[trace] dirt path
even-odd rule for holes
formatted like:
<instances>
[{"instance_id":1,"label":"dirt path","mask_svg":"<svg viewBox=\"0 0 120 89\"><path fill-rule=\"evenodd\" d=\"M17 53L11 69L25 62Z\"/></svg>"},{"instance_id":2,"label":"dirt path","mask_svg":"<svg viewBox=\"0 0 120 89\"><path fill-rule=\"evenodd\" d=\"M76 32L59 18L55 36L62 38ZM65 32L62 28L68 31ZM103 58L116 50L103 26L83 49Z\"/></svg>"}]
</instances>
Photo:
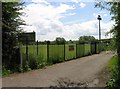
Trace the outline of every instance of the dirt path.
<instances>
[{"instance_id":1,"label":"dirt path","mask_svg":"<svg viewBox=\"0 0 120 89\"><path fill-rule=\"evenodd\" d=\"M3 87L42 87L59 86L93 86L101 84L101 86L103 86L105 85L99 82L101 82L98 77L102 76L101 75L101 71L105 66L108 61L113 55L112 53L102 53L100 54L96 54L94 55L81 58L66 62L57 64L51 66L47 66L47 67L43 69L35 70L26 73L16 74L10 75L3 78L2 79L2 83Z\"/></svg>"}]
</instances>

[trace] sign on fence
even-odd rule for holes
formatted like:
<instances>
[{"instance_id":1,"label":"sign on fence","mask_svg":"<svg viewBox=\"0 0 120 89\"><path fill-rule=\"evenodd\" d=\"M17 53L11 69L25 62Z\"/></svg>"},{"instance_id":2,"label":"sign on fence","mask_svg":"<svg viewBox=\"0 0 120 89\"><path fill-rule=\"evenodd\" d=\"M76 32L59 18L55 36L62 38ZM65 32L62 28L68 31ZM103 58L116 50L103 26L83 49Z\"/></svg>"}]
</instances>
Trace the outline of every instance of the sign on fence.
<instances>
[{"instance_id":1,"label":"sign on fence","mask_svg":"<svg viewBox=\"0 0 120 89\"><path fill-rule=\"evenodd\" d=\"M69 51L74 51L74 45L69 45Z\"/></svg>"},{"instance_id":2,"label":"sign on fence","mask_svg":"<svg viewBox=\"0 0 120 89\"><path fill-rule=\"evenodd\" d=\"M26 43L26 39L29 43L31 42L35 42L35 32L29 32L25 33L20 33L18 38L19 40L20 41L24 43Z\"/></svg>"}]
</instances>

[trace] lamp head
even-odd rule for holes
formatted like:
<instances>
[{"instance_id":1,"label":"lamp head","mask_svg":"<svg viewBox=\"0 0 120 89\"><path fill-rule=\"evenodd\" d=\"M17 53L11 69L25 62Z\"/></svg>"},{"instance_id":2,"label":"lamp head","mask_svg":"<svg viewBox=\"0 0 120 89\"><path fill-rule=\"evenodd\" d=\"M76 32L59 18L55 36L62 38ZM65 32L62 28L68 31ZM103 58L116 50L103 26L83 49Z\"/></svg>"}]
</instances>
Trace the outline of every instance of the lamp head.
<instances>
[{"instance_id":1,"label":"lamp head","mask_svg":"<svg viewBox=\"0 0 120 89\"><path fill-rule=\"evenodd\" d=\"M101 16L99 14L97 19L99 20L102 20Z\"/></svg>"}]
</instances>

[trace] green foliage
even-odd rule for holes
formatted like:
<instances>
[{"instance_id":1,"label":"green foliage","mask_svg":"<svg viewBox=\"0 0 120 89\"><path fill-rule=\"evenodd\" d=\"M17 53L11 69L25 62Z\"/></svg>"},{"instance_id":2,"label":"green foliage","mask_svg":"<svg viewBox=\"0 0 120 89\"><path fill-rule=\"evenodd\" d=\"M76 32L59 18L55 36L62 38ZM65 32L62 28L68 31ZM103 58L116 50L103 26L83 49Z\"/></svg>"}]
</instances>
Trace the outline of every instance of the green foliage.
<instances>
[{"instance_id":1,"label":"green foliage","mask_svg":"<svg viewBox=\"0 0 120 89\"><path fill-rule=\"evenodd\" d=\"M11 70L7 70L3 65L2 68L2 73L3 77L5 75L11 74L13 72Z\"/></svg>"},{"instance_id":2,"label":"green foliage","mask_svg":"<svg viewBox=\"0 0 120 89\"><path fill-rule=\"evenodd\" d=\"M115 70L115 69L117 66L118 61L118 57L117 56L113 56L111 60L109 61L108 66L108 67L110 71Z\"/></svg>"},{"instance_id":3,"label":"green foliage","mask_svg":"<svg viewBox=\"0 0 120 89\"><path fill-rule=\"evenodd\" d=\"M63 38L57 37L55 41L57 44L63 44L67 41Z\"/></svg>"},{"instance_id":4,"label":"green foliage","mask_svg":"<svg viewBox=\"0 0 120 89\"><path fill-rule=\"evenodd\" d=\"M112 39L110 42L109 47L108 45L109 50L116 51L116 43L115 39Z\"/></svg>"},{"instance_id":5,"label":"green foliage","mask_svg":"<svg viewBox=\"0 0 120 89\"><path fill-rule=\"evenodd\" d=\"M105 84L108 86L105 86L110 88L108 89L116 89L115 86L116 88L115 83L115 79L111 79Z\"/></svg>"},{"instance_id":6,"label":"green foliage","mask_svg":"<svg viewBox=\"0 0 120 89\"><path fill-rule=\"evenodd\" d=\"M6 64L6 68L11 70L11 69L15 68L16 62L14 61L18 59L15 59L15 52L16 54L15 48L17 45L17 33L19 33L18 29L21 24L23 24L23 21L19 19L21 18L19 16L23 13L21 13L18 11L22 9L21 4L22 6L22 3L16 2L12 2L6 3L8 2L3 2L2 5L2 45L3 43L2 48L2 62L5 66Z\"/></svg>"},{"instance_id":7,"label":"green foliage","mask_svg":"<svg viewBox=\"0 0 120 89\"><path fill-rule=\"evenodd\" d=\"M28 71L32 70L31 69L29 66L28 62L27 61L25 67L23 67L23 72Z\"/></svg>"},{"instance_id":8,"label":"green foliage","mask_svg":"<svg viewBox=\"0 0 120 89\"><path fill-rule=\"evenodd\" d=\"M93 36L82 36L79 38L79 42L86 42L95 41L95 37Z\"/></svg>"},{"instance_id":9,"label":"green foliage","mask_svg":"<svg viewBox=\"0 0 120 89\"><path fill-rule=\"evenodd\" d=\"M4 69L3 71L2 69L2 73L3 77L5 75L11 74L13 72L10 70Z\"/></svg>"},{"instance_id":10,"label":"green foliage","mask_svg":"<svg viewBox=\"0 0 120 89\"><path fill-rule=\"evenodd\" d=\"M110 89L114 89L119 86L117 85L118 75L118 64L117 66L118 62L118 57L117 56L113 56L111 60L109 61L108 66L109 70L111 74L112 75L110 80L106 83L106 86Z\"/></svg>"},{"instance_id":11,"label":"green foliage","mask_svg":"<svg viewBox=\"0 0 120 89\"><path fill-rule=\"evenodd\" d=\"M32 69L36 69L44 67L46 64L47 66L47 45L38 45L38 56L37 53L37 45L29 45L28 48L28 62L26 65L26 60L27 62L26 57L26 46L22 46L21 50L22 48L22 52L23 66L23 71L27 71Z\"/></svg>"},{"instance_id":12,"label":"green foliage","mask_svg":"<svg viewBox=\"0 0 120 89\"><path fill-rule=\"evenodd\" d=\"M37 59L36 55L32 54L29 54L28 64L31 69L37 69L37 63L38 65L37 60Z\"/></svg>"}]
</instances>

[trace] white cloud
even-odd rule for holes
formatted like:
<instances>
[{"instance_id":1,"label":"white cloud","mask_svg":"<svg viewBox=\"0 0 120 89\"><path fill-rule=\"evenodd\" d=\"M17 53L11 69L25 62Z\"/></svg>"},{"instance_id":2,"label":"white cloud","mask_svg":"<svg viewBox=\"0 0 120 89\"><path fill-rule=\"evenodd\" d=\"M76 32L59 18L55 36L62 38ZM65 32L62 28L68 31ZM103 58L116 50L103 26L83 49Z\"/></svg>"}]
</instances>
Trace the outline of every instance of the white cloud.
<instances>
[{"instance_id":1,"label":"white cloud","mask_svg":"<svg viewBox=\"0 0 120 89\"><path fill-rule=\"evenodd\" d=\"M71 0L73 2L78 3L82 0Z\"/></svg>"},{"instance_id":2,"label":"white cloud","mask_svg":"<svg viewBox=\"0 0 120 89\"><path fill-rule=\"evenodd\" d=\"M109 16L107 14L103 14L105 16Z\"/></svg>"},{"instance_id":3,"label":"white cloud","mask_svg":"<svg viewBox=\"0 0 120 89\"><path fill-rule=\"evenodd\" d=\"M98 12L100 13L93 13L93 16L96 17L99 15L104 16L104 17L108 16L108 13L103 11Z\"/></svg>"},{"instance_id":4,"label":"white cloud","mask_svg":"<svg viewBox=\"0 0 120 89\"><path fill-rule=\"evenodd\" d=\"M68 16L72 16L77 14L75 13L69 13L64 15Z\"/></svg>"},{"instance_id":5,"label":"white cloud","mask_svg":"<svg viewBox=\"0 0 120 89\"><path fill-rule=\"evenodd\" d=\"M42 3L36 4L38 3L33 3L28 5L27 5L25 9L22 11L26 13L26 18L25 16L21 17L26 21L26 23L31 26L25 26L22 28L26 31L32 31L34 30L36 32L36 36L37 40L41 41L48 40L55 40L56 37L63 37L67 40L77 40L80 36L85 35L92 35L98 38L98 21L96 20L87 21L87 22L73 24L65 25L60 21L60 19L70 15L74 15L77 13L67 13L68 10L72 10L75 9L74 7L66 4L61 4L61 5L56 7L49 4L50 5L46 4L48 5ZM112 26L113 22L109 22L107 23L101 22L102 32L102 38L104 38L105 32L110 30L111 26Z\"/></svg>"},{"instance_id":6,"label":"white cloud","mask_svg":"<svg viewBox=\"0 0 120 89\"><path fill-rule=\"evenodd\" d=\"M50 3L45 0L31 0L31 2L44 4L49 5Z\"/></svg>"},{"instance_id":7,"label":"white cloud","mask_svg":"<svg viewBox=\"0 0 120 89\"><path fill-rule=\"evenodd\" d=\"M96 37L97 39L98 37L98 21L96 20L92 20L90 21L89 21L81 23L69 25L64 26L64 31L63 35L64 33L64 38L65 36L67 40L71 39L76 40L81 36L86 35L91 35ZM101 22L101 28L102 38L105 38L106 31L107 33L111 28L114 22L112 22L112 21L107 23Z\"/></svg>"},{"instance_id":8,"label":"white cloud","mask_svg":"<svg viewBox=\"0 0 120 89\"><path fill-rule=\"evenodd\" d=\"M81 2L80 5L81 8L83 8L87 5L86 4Z\"/></svg>"},{"instance_id":9,"label":"white cloud","mask_svg":"<svg viewBox=\"0 0 120 89\"><path fill-rule=\"evenodd\" d=\"M42 17L40 18L49 19L59 19L65 16L63 14L67 12L69 10L71 10L75 8L71 6L66 4L61 4L60 6L56 7L55 7L51 5L45 5L38 3L40 4L33 4L35 3L29 5L25 8L27 9L24 9L24 12L28 14L26 15L29 15L29 18L31 15L32 18L31 19L37 18L36 17L37 15L38 18Z\"/></svg>"}]
</instances>

